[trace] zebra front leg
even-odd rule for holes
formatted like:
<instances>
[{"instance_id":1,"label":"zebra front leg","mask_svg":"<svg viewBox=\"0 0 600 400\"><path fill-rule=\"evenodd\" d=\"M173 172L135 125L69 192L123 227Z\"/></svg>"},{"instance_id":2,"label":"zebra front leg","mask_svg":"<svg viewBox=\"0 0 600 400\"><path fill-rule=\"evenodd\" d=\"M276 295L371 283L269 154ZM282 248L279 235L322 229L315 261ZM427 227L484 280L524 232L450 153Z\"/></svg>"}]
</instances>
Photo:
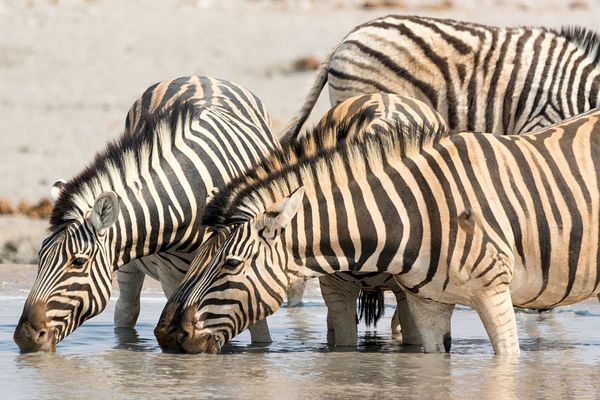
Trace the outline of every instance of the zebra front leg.
<instances>
[{"instance_id":1,"label":"zebra front leg","mask_svg":"<svg viewBox=\"0 0 600 400\"><path fill-rule=\"evenodd\" d=\"M414 320L415 325L418 331L423 347L424 353L443 352L449 352L451 345L451 316L455 305L442 303L431 300L418 297L414 294L406 293L408 308Z\"/></svg>"},{"instance_id":2,"label":"zebra front leg","mask_svg":"<svg viewBox=\"0 0 600 400\"><path fill-rule=\"evenodd\" d=\"M138 269L133 261L121 267L117 272L117 280L119 288L119 295L115 309L114 318L114 322L115 328L134 328L140 312L140 296L145 277L144 273Z\"/></svg>"},{"instance_id":3,"label":"zebra front leg","mask_svg":"<svg viewBox=\"0 0 600 400\"><path fill-rule=\"evenodd\" d=\"M332 328L334 341L335 346L356 346L358 338L357 331L357 324L356 303L360 290L356 284L343 280L341 277L333 275L327 275L319 278L320 285L323 298L327 307L327 313L328 329ZM331 335L328 334L328 344L330 339Z\"/></svg>"},{"instance_id":4,"label":"zebra front leg","mask_svg":"<svg viewBox=\"0 0 600 400\"><path fill-rule=\"evenodd\" d=\"M507 287L506 289L493 293L485 293L474 300L472 306L476 311L481 319L496 354L518 354L520 351L518 341L517 326L510 291Z\"/></svg>"}]
</instances>

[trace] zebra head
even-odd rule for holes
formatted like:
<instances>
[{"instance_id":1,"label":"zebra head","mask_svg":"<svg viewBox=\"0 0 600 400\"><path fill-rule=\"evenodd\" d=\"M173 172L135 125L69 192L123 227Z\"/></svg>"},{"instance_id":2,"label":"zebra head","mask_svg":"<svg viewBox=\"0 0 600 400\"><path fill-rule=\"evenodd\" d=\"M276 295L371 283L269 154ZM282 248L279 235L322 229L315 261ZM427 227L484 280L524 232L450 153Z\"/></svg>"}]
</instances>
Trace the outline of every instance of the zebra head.
<instances>
[{"instance_id":1,"label":"zebra head","mask_svg":"<svg viewBox=\"0 0 600 400\"><path fill-rule=\"evenodd\" d=\"M167 302L155 331L158 342L164 351L195 353L217 353L225 343L248 327L274 313L282 304L287 290L294 281L292 262L287 255L285 234L286 228L301 206L305 190L301 187L273 208L245 221L227 227L221 239L203 243L199 256L202 260L195 264L178 289ZM212 249L203 252L207 247Z\"/></svg>"},{"instance_id":2,"label":"zebra head","mask_svg":"<svg viewBox=\"0 0 600 400\"><path fill-rule=\"evenodd\" d=\"M43 351L54 351L57 344L86 320L98 314L106 307L111 295L111 284L114 260L108 245L110 234L110 229L115 223L119 215L119 197L113 192L104 192L97 197L92 207L80 217L66 222L52 231L50 235L43 241L39 254L39 263L37 276L32 289L25 303L22 314L14 334L14 340L22 352ZM53 201L61 192L56 190L58 182L53 189Z\"/></svg>"}]
</instances>

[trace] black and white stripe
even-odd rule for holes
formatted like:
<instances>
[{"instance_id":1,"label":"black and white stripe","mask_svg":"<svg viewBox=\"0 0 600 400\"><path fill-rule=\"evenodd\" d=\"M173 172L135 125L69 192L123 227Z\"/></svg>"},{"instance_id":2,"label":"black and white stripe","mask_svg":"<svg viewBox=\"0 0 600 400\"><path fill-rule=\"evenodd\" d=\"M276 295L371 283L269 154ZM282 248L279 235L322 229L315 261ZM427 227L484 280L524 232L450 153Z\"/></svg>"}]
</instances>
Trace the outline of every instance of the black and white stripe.
<instances>
[{"instance_id":1,"label":"black and white stripe","mask_svg":"<svg viewBox=\"0 0 600 400\"><path fill-rule=\"evenodd\" d=\"M595 33L582 28L565 28L558 30L525 27L501 28L451 20L414 16L391 15L370 21L357 27L345 37L321 65L314 84L299 114L286 129L286 136L296 136L310 113L321 91L327 82L332 105L359 94L382 92L395 93L420 99L431 106L443 116L452 132L466 131L505 134L525 133L560 121L597 107L600 103L600 37Z\"/></svg>"},{"instance_id":2,"label":"black and white stripe","mask_svg":"<svg viewBox=\"0 0 600 400\"><path fill-rule=\"evenodd\" d=\"M367 135L375 135L388 132L390 128L399 124L426 126L440 135L446 134L447 128L442 118L429 107L420 101L400 96L381 93L359 96L349 99L330 110L321 120L313 132L294 141L284 143L281 151L274 153L246 174L234 180L227 188L240 194L253 189L255 184L271 176L280 174L319 155L332 151L348 140L362 140ZM335 344L341 345L356 344L356 339L344 337L356 330L356 300L361 283L379 287L393 287L402 299L403 294L388 274L370 274L360 281L349 275L323 277L322 285L324 298L328 307L328 325L335 333ZM181 333L176 329L183 316L183 310L192 302L200 297L202 290L197 284L211 258L219 249L229 230L215 229L214 234L201 248L205 250L195 259L189 272L178 289L169 300L155 333L163 349L168 351L182 350L177 338ZM345 291L351 291L354 296L347 310L337 307L339 290L331 294L327 288L340 286ZM217 195L213 202L225 202L236 197ZM426 137L414 136L409 139L418 142ZM328 231L332 234L337 228L331 226Z\"/></svg>"},{"instance_id":3,"label":"black and white stripe","mask_svg":"<svg viewBox=\"0 0 600 400\"><path fill-rule=\"evenodd\" d=\"M61 340L86 320L103 311L110 297L113 271L130 262L128 273L134 272L133 284L138 292L129 293L130 299L138 297L144 272L160 279L169 295L187 271L190 262L203 237L202 218L206 201L213 191L250 168L280 146L271 131L271 120L261 101L248 90L232 82L205 77L192 76L157 83L148 89L134 104L127 117L125 134L99 154L88 167L64 185L51 214L51 234L43 243L40 253L39 273L26 303L15 339L23 325L44 325L54 336L55 343ZM45 311L45 316L33 311L36 307ZM135 323L139 308L130 319Z\"/></svg>"},{"instance_id":4,"label":"black and white stripe","mask_svg":"<svg viewBox=\"0 0 600 400\"><path fill-rule=\"evenodd\" d=\"M407 292L408 302L426 351L450 350L450 318L455 303L474 308L484 324L496 353L515 353L519 351L513 305L536 309L575 303L597 294L600 289L600 257L598 242L600 235L600 111L593 111L528 135L514 136L463 133L448 136L417 126L403 126L347 144L269 176L239 192L234 181L209 203L203 222L210 228L231 230L196 282L195 295L184 299L180 327L180 345L188 352L213 352L246 327L278 310L286 287L297 280L341 272L391 272Z\"/></svg>"}]
</instances>

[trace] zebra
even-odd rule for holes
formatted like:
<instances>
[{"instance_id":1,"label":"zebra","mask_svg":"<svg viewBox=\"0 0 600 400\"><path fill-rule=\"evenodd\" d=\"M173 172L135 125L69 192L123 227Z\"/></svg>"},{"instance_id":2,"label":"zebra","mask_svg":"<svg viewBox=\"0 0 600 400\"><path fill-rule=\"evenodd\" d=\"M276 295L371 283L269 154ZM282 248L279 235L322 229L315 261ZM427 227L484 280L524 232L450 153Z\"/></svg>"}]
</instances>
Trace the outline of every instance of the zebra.
<instances>
[{"instance_id":1,"label":"zebra","mask_svg":"<svg viewBox=\"0 0 600 400\"><path fill-rule=\"evenodd\" d=\"M368 136L361 141L347 141L343 145L260 180L239 192L235 180L209 202L202 223L210 229L229 229L227 236L182 301L178 338L183 351L214 353L245 327L277 311L287 286L297 280L345 271L392 273L405 292L426 352L449 351L451 343L450 320L455 303L472 307L480 317L496 354L514 354L520 352L513 305L535 309L553 307L582 301L600 292L600 218L600 111L592 111L527 135L459 134L447 135L422 125L397 126L388 133Z\"/></svg>"},{"instance_id":2,"label":"zebra","mask_svg":"<svg viewBox=\"0 0 600 400\"><path fill-rule=\"evenodd\" d=\"M367 22L354 28L325 59L317 71L314 83L300 111L283 132L286 137L296 137L308 117L326 83L329 82L329 94L332 105L359 94L379 92L395 93L419 99L430 105L443 116L452 132L470 131L503 134L525 133L563 120L600 106L600 35L581 27L564 27L560 30L527 27L501 28L447 19L413 16L390 15Z\"/></svg>"},{"instance_id":3,"label":"zebra","mask_svg":"<svg viewBox=\"0 0 600 400\"><path fill-rule=\"evenodd\" d=\"M310 135L297 137L294 141L283 141L281 151L273 153L252 169L236 179L248 187L258 178L298 163L304 159L333 148L344 140L362 138L365 133L375 133L387 130L391 124L401 121L408 123L427 124L443 131L447 130L444 120L432 109L420 101L396 95L379 93L351 98L334 107L322 117L317 126L318 137ZM403 341L418 344L419 340L413 322L407 309L404 294L391 275L385 274L361 274L356 276L349 274L342 274L330 277L322 277L320 281L322 294L327 307L328 343L338 346L352 346L356 344L356 303L361 285L369 289L373 287L386 287L394 292L401 312L393 319L392 328L397 335L402 331ZM176 299L172 299L171 304L161 317L154 333L164 351L176 351L179 347L173 331L170 331L173 316L176 312L179 305ZM197 254L194 264L180 285L185 286L190 280L188 276L200 273L202 267L218 248L223 235L215 235L202 244L203 254ZM377 299L383 293L367 290L360 296L361 316L364 312L367 324L375 323L381 315L382 301L373 301L369 294L374 293ZM346 129L347 134L340 135L337 128L341 125L355 126L355 129ZM179 289L179 294L187 289ZM300 283L294 288L303 287Z\"/></svg>"},{"instance_id":4,"label":"zebra","mask_svg":"<svg viewBox=\"0 0 600 400\"><path fill-rule=\"evenodd\" d=\"M190 76L160 82L150 87L134 103L127 116L125 134L100 152L91 164L67 183L60 182L54 186L52 192L55 202L50 221L50 235L43 241L39 256L38 274L13 337L22 352L43 350L54 351L56 345L85 321L101 312L106 306L111 295L113 271L124 268L118 277L121 292L115 318L116 326L134 326L139 312L139 296L145 273L159 279L167 296L175 289L186 272L205 233L200 223L207 199L214 191L281 146L271 131L271 120L261 101L250 91L235 83L203 76ZM252 333L254 341L271 341L267 326L259 324Z\"/></svg>"},{"instance_id":5,"label":"zebra","mask_svg":"<svg viewBox=\"0 0 600 400\"><path fill-rule=\"evenodd\" d=\"M581 28L563 28L559 30L526 27L501 28L451 20L414 16L390 15L367 22L353 29L326 58L317 71L314 83L301 109L282 133L284 140L291 140L299 135L324 86L328 83L331 104L336 105L348 98L364 93L385 92L401 94L419 99L431 106L445 118L452 133L464 131L504 134L524 134L600 106L600 37L594 32ZM321 286L333 296L337 293L339 308L350 311L354 308L356 287L367 283L349 276L321 277ZM356 343L353 335L347 337L347 344ZM345 306L341 307L343 297L347 299ZM418 342L418 338L410 338L409 342ZM348 284L341 282L342 277Z\"/></svg>"},{"instance_id":6,"label":"zebra","mask_svg":"<svg viewBox=\"0 0 600 400\"><path fill-rule=\"evenodd\" d=\"M346 140L362 140L365 136L389 131L390 127L400 123L419 125L426 125L441 135L447 133L447 127L439 114L420 101L396 95L380 93L360 96L346 100L330 110L321 120L313 132L294 141L283 142L281 151L272 154L247 173L235 179L230 185L238 194L251 189L254 185L270 176L284 173L288 170L320 155L330 152ZM166 351L181 351L177 326L182 317L181 311L186 301L196 289L196 283L213 254L217 253L228 232L227 226L223 229L213 226L209 238L204 242L189 271L176 292L169 299L155 330L155 335L162 349ZM376 274L346 275L322 282L322 293L328 308L328 340L337 345L356 345L356 298L358 293L353 292L354 297L353 302L344 302L337 298L337 293L327 289L350 277L353 281L359 279L373 286L390 286L398 297L400 307L406 304L404 294L389 274ZM414 324L406 308L400 314L403 334L416 335ZM214 201L228 201L217 195ZM348 303L355 304L347 310Z\"/></svg>"}]
</instances>

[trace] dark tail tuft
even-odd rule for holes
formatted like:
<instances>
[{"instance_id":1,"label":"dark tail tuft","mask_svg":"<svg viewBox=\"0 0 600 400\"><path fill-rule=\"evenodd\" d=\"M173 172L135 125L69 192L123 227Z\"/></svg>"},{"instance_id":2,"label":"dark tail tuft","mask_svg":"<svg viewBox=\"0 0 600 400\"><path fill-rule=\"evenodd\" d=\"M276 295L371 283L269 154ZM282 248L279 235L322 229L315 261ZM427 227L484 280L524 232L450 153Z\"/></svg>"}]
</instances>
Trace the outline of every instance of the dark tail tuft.
<instances>
[{"instance_id":1,"label":"dark tail tuft","mask_svg":"<svg viewBox=\"0 0 600 400\"><path fill-rule=\"evenodd\" d=\"M358 300L358 307L359 321L363 320L364 316L364 321L367 327L376 326L378 321L384 314L384 290L376 289L374 290L361 290Z\"/></svg>"}]
</instances>

